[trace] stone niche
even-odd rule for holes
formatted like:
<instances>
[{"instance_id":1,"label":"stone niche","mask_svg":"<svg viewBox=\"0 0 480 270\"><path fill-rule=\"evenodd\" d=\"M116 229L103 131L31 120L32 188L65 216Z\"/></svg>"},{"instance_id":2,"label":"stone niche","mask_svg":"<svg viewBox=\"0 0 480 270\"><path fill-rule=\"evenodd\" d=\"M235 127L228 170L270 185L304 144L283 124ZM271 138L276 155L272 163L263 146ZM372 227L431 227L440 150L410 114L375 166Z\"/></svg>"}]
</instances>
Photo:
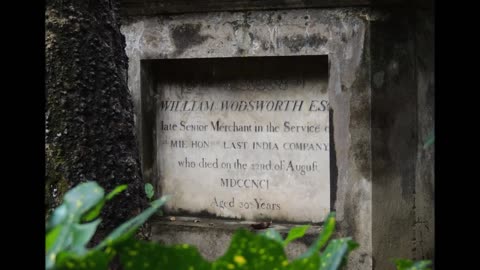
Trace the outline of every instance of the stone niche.
<instances>
[{"instance_id":1,"label":"stone niche","mask_svg":"<svg viewBox=\"0 0 480 270\"><path fill-rule=\"evenodd\" d=\"M173 195L165 210L166 216L152 222L152 239L168 244L187 243L195 245L206 258L212 260L225 253L234 230L247 227L254 222L272 220L274 228L284 234L292 227L299 224L313 224L306 236L288 245L287 256L295 256L306 250L322 228L322 222L328 212L334 210L337 214L337 236L352 236L361 246L349 257L351 269L372 269L372 212L370 68L367 10L359 8L341 9L300 9L269 11L214 12L139 16L129 15L122 24L122 31L126 38L126 51L129 58L128 84L133 97L144 178L155 185L157 193Z\"/></svg>"}]
</instances>

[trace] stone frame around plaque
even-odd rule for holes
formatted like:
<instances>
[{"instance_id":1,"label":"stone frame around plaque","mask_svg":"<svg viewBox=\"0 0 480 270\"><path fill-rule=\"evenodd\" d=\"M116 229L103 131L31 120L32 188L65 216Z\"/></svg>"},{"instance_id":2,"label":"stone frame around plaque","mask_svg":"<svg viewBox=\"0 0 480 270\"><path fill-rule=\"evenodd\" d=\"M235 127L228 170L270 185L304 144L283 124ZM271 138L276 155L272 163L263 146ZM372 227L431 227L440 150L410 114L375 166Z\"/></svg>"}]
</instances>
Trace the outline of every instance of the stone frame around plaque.
<instances>
[{"instance_id":1,"label":"stone frame around plaque","mask_svg":"<svg viewBox=\"0 0 480 270\"><path fill-rule=\"evenodd\" d=\"M261 80L268 78L282 79L287 77L291 80L300 76L306 80L310 80L328 81L328 58L325 54L315 56L279 56L257 57L202 58L180 59L168 59L142 60L142 69L145 78L143 88L146 92L144 96L149 96L143 102L148 105L149 110L144 112L143 119L150 119L145 122L146 130L150 130L148 139L144 139L144 143L148 143L145 149L156 149L164 145L158 145L156 138L149 135L159 133L155 120L158 113L155 109L155 100L160 95L158 87L167 81L176 82L197 80L198 82L206 80L214 73L216 78L226 82L236 78L254 78ZM329 151L328 181L329 185L328 196L329 205L327 211L334 211L336 184L336 172L332 169L336 168L335 154ZM151 161L144 170L152 171L152 179L160 179L162 174L155 151L143 151L144 159ZM176 211L176 215L206 217L211 218L216 216L212 212L202 211L193 212L188 210ZM328 137L329 150L334 146L330 137L333 131L329 128ZM308 220L299 221L283 220L287 223L313 223ZM156 194L164 194L159 184L154 180L157 185ZM327 115L327 124L331 124L330 111L324 111ZM314 223L319 224L323 221L323 217ZM314 219L313 215L318 214L313 211L310 218ZM309 156L306 151L302 156ZM237 73L243 69L242 75ZM279 94L282 98L282 94L279 89ZM229 217L216 217L220 219ZM300 182L302 177L298 176ZM272 155L277 154L272 151ZM234 91L234 89L225 91ZM308 135L314 137L316 135ZM274 220L277 222L282 220Z\"/></svg>"},{"instance_id":2,"label":"stone frame around plaque","mask_svg":"<svg viewBox=\"0 0 480 270\"><path fill-rule=\"evenodd\" d=\"M368 9L360 8L339 8L337 9L304 9L269 11L251 11L196 13L173 15L160 15L149 17L131 16L123 23L122 32L126 38L126 51L129 58L128 80L129 88L133 96L144 178L149 180L154 177L151 165L153 161L146 153L145 149L151 149L151 120L148 115L152 107L148 100L149 85L147 60L162 59L244 57L322 55L327 55L329 64L328 94L331 107L330 116L330 155L331 177L337 179L332 186L331 207L337 214L337 230L339 236L350 236L360 243L360 249L348 259L359 264L352 269L372 269L372 186L371 163L371 117L370 56Z\"/></svg>"}]
</instances>

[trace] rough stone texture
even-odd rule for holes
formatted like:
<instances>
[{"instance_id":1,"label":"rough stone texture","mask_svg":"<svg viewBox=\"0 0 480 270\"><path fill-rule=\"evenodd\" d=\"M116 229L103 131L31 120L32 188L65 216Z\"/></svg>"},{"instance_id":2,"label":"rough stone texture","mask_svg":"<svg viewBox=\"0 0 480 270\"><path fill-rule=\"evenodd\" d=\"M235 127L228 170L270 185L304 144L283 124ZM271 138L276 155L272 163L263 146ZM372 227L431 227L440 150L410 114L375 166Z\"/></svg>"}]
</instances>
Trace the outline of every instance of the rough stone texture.
<instances>
[{"instance_id":1,"label":"rough stone texture","mask_svg":"<svg viewBox=\"0 0 480 270\"><path fill-rule=\"evenodd\" d=\"M369 22L372 18L366 10L358 8L346 9L320 9L277 11L223 12L204 14L186 14L174 16L140 17L130 17L123 22L122 31L126 37L127 45L126 49L129 60L129 87L134 99L138 131L142 142L141 147L143 170L148 181L155 182L157 178L152 167L151 146L152 122L148 115L153 92L144 73L145 64L141 64L141 59L230 57L309 55L329 55L329 74L328 93L331 109L333 134L330 135L335 149L331 148L332 156L336 158L332 167L335 171L330 173L338 178L333 209L337 211L339 236L351 236L360 243L360 248L350 255L350 269L372 269L372 259L371 198L372 200L370 121Z\"/></svg>"},{"instance_id":2,"label":"rough stone texture","mask_svg":"<svg viewBox=\"0 0 480 270\"><path fill-rule=\"evenodd\" d=\"M432 10L418 10L416 13L416 27L415 31L416 53L417 102L418 107L417 112L417 120L418 136L416 170L415 195L415 234L414 259L434 259L434 206L434 145L424 148L425 143L434 131L434 102L435 96L434 73L434 16Z\"/></svg>"},{"instance_id":3,"label":"rough stone texture","mask_svg":"<svg viewBox=\"0 0 480 270\"><path fill-rule=\"evenodd\" d=\"M124 51L125 40L120 31L117 3L110 1L53 1L47 1L46 14L46 151L47 170L46 197L53 199L45 203L47 208L54 207L67 189L87 180L95 180L108 192L118 185L125 183L129 184L128 190L106 205L102 214L103 220L98 231L100 238L144 207L144 196L133 117L133 105L127 86L127 58Z\"/></svg>"},{"instance_id":4,"label":"rough stone texture","mask_svg":"<svg viewBox=\"0 0 480 270\"><path fill-rule=\"evenodd\" d=\"M431 11L416 11L412 9L381 10L384 19L371 23L372 113L372 157L373 199L372 209L373 217L373 252L375 269L395 269L390 258L433 259L433 149L423 149L423 145L427 138L433 131L433 100L434 96L433 73L433 39Z\"/></svg>"},{"instance_id":5,"label":"rough stone texture","mask_svg":"<svg viewBox=\"0 0 480 270\"><path fill-rule=\"evenodd\" d=\"M372 229L375 233L373 239L374 269L395 269L389 258L411 258L413 245L414 203L415 177L415 166L417 143L416 119L417 113L417 96L415 84L415 77L413 48L414 44L412 32L408 30L412 22L409 17L396 14L389 14L388 18L371 23L372 69L373 78L372 91L372 159L373 193L377 195L373 197L372 210L373 214Z\"/></svg>"}]
</instances>

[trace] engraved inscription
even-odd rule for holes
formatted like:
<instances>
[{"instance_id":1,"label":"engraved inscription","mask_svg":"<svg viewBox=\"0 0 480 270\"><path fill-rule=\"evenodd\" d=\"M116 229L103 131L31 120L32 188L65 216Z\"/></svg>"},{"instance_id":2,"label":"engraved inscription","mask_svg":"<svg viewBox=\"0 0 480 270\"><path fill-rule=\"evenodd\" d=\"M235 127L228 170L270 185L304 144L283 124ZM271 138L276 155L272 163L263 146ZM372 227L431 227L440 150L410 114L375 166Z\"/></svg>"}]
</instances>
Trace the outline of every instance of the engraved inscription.
<instances>
[{"instance_id":1,"label":"engraved inscription","mask_svg":"<svg viewBox=\"0 0 480 270\"><path fill-rule=\"evenodd\" d=\"M329 132L329 105L326 79L312 77L304 78L298 75L298 78L274 79L242 79L204 82L200 80L186 83L164 81L158 85L156 98L156 155L160 189L163 194L170 194L173 198L166 204L166 210L171 213L186 211L190 213L208 213L214 216L241 219L268 219L297 222L321 222L330 210Z\"/></svg>"}]
</instances>

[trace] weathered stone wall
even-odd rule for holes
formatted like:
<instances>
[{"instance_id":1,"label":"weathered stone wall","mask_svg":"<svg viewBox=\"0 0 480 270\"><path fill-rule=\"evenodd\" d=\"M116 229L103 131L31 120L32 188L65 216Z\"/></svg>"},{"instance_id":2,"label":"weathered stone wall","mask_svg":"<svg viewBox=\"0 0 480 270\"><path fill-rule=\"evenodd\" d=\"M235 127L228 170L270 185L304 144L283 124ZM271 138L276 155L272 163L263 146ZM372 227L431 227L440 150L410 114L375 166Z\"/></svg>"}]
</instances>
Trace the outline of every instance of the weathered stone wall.
<instances>
[{"instance_id":1,"label":"weathered stone wall","mask_svg":"<svg viewBox=\"0 0 480 270\"><path fill-rule=\"evenodd\" d=\"M132 12L123 23L122 31L126 38L129 61L129 88L134 98L137 128L141 144L143 173L148 181L156 182L153 132L155 128L152 99L154 93L149 63L140 60L150 59L315 55L328 55L329 67L328 93L331 109L331 172L337 184L332 195L333 208L338 214L337 236L351 236L360 244L360 248L351 254L349 269L394 269L391 258L433 259L433 195L434 178L433 170L434 154L433 147L424 149L422 145L433 130L434 115L433 54L433 15L429 9L416 10L405 8L390 9L354 8L316 9L269 10L154 15L136 16ZM236 227L247 225L241 222L212 221L214 226L195 224L189 218L176 223L160 221L153 228L153 239L167 243L186 242L199 246L203 255L211 259L220 256L227 247L227 240ZM304 240L300 240L287 251L291 257L301 251L310 243L311 235ZM279 229L288 225L277 224Z\"/></svg>"},{"instance_id":2,"label":"weathered stone wall","mask_svg":"<svg viewBox=\"0 0 480 270\"><path fill-rule=\"evenodd\" d=\"M409 17L398 14L386 13L386 17L382 21L372 22L371 26L372 36L371 42L372 46L372 153L373 194L372 213L373 247L374 257L379 259L374 261L375 269L392 269L392 262L387 259L399 257L406 258L411 258L414 217L415 166L417 139L416 121L417 113L417 97L415 83L414 55L412 54L414 46L414 33L409 30L412 21Z\"/></svg>"},{"instance_id":3,"label":"weathered stone wall","mask_svg":"<svg viewBox=\"0 0 480 270\"><path fill-rule=\"evenodd\" d=\"M383 19L371 23L372 121L372 171L373 185L372 220L374 269L394 269L390 258L433 259L433 214L434 210L433 203L433 146L424 150L423 146L428 137L433 131L433 108L434 96L433 73L433 27L431 11L400 8L377 10Z\"/></svg>"},{"instance_id":4,"label":"weathered stone wall","mask_svg":"<svg viewBox=\"0 0 480 270\"><path fill-rule=\"evenodd\" d=\"M415 237L414 258L419 259L434 259L434 229L435 225L434 214L434 159L435 155L434 146L424 147L425 143L434 132L435 113L434 57L434 18L432 9L429 9L416 11L416 23L415 36L416 56L417 104L418 105L417 114L418 141L417 148L416 173L415 192Z\"/></svg>"},{"instance_id":5,"label":"weathered stone wall","mask_svg":"<svg viewBox=\"0 0 480 270\"><path fill-rule=\"evenodd\" d=\"M146 178L155 181L156 177L153 170L149 150L152 130L143 115L148 113L148 100L153 93L148 88L148 78L143 78L144 86L142 90L142 69L141 60L146 59L266 56L311 55L329 55L329 77L328 92L332 114L333 138L335 149L331 149L335 158L334 174L337 178L336 200L333 207L337 212L339 235L351 236L362 245L351 257L351 269L371 269L371 158L370 127L369 40L369 13L363 9L346 9L326 9L200 13L146 17L129 17L123 22L122 31L126 38L129 61L129 87L133 94L136 111L138 132L144 142L142 148L144 173Z\"/></svg>"}]
</instances>

